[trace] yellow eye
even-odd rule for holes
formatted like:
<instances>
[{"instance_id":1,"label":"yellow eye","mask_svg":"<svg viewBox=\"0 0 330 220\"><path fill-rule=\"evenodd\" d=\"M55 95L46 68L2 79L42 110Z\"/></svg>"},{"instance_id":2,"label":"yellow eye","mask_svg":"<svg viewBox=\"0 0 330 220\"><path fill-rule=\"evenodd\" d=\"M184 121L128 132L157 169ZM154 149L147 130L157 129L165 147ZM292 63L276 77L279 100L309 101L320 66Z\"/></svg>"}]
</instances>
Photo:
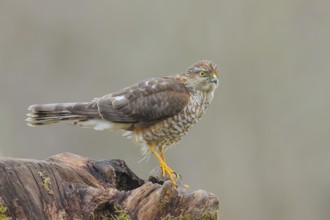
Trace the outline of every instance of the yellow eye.
<instances>
[{"instance_id":1,"label":"yellow eye","mask_svg":"<svg viewBox=\"0 0 330 220\"><path fill-rule=\"evenodd\" d=\"M200 71L199 76L204 77L206 76L206 73L205 72L201 72Z\"/></svg>"}]
</instances>

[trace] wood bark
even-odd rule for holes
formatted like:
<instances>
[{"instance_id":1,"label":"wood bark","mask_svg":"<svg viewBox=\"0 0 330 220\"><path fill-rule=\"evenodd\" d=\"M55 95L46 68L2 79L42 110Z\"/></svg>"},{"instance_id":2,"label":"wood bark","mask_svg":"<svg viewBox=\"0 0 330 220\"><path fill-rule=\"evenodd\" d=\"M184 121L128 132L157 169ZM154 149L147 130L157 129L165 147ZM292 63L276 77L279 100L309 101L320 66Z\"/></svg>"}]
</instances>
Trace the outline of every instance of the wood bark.
<instances>
[{"instance_id":1,"label":"wood bark","mask_svg":"<svg viewBox=\"0 0 330 220\"><path fill-rule=\"evenodd\" d=\"M105 160L97 161L69 153L63 153L51 157L46 160L33 160L10 158L0 158L0 220L5 219L140 219L144 220L155 219L218 219L219 201L216 195L202 190L192 191L183 187L180 181L176 187L161 175L159 168L152 170L148 181L142 180L131 171L123 160Z\"/></svg>"}]
</instances>

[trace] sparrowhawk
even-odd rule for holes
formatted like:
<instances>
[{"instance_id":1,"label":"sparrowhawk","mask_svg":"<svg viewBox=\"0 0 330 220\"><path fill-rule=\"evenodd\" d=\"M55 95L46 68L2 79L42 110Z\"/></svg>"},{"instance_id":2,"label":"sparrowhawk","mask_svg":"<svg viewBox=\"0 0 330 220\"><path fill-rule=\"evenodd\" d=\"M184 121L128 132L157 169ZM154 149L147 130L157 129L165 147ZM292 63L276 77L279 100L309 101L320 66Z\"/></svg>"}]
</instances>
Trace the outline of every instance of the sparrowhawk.
<instances>
[{"instance_id":1,"label":"sparrowhawk","mask_svg":"<svg viewBox=\"0 0 330 220\"><path fill-rule=\"evenodd\" d=\"M163 176L167 173L175 186L176 183L173 177L174 171L166 164L164 153L169 147L178 143L182 138L204 113L214 96L215 89L218 87L218 69L215 63L206 60L202 60L194 64L183 73L161 77L147 79L113 93L95 99L89 102L65 103L43 104L32 105L28 108L31 112L28 115L27 121L29 126L46 125L56 123L62 121L70 121L73 125L100 130L125 130L124 136L130 138L142 147L143 156L148 157L152 152L159 161Z\"/></svg>"}]
</instances>

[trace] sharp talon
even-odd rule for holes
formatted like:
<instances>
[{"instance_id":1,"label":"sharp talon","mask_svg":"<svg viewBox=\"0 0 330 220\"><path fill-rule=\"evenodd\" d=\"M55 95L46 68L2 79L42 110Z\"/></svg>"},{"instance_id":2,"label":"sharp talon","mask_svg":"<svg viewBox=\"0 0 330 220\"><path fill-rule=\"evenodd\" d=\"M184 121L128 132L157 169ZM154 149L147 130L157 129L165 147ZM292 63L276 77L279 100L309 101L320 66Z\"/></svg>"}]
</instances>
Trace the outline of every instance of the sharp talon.
<instances>
[{"instance_id":1,"label":"sharp talon","mask_svg":"<svg viewBox=\"0 0 330 220\"><path fill-rule=\"evenodd\" d=\"M176 172L172 172L175 174L176 178L180 178L180 181L182 179L182 175Z\"/></svg>"}]
</instances>

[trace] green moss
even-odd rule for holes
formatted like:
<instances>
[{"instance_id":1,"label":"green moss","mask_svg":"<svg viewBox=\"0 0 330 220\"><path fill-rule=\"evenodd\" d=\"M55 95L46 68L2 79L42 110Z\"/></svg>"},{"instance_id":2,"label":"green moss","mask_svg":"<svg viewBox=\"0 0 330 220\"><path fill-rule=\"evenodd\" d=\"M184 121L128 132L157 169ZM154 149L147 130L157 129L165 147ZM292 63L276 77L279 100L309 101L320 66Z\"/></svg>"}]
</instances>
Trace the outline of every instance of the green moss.
<instances>
[{"instance_id":1,"label":"green moss","mask_svg":"<svg viewBox=\"0 0 330 220\"><path fill-rule=\"evenodd\" d=\"M167 216L161 219L164 220L190 220L195 219L197 218L193 218L189 215L181 215L177 217L169 216ZM218 218L218 212L214 213L214 215L212 215L209 213L204 215L200 218L197 219L200 220L217 220Z\"/></svg>"},{"instance_id":2,"label":"green moss","mask_svg":"<svg viewBox=\"0 0 330 220\"><path fill-rule=\"evenodd\" d=\"M127 212L118 208L115 208L115 213L116 213L115 215L111 215L111 220L129 220L131 219L129 215L126 213Z\"/></svg>"},{"instance_id":3,"label":"green moss","mask_svg":"<svg viewBox=\"0 0 330 220\"><path fill-rule=\"evenodd\" d=\"M191 220L191 217L187 215L180 216L176 217L170 216L172 215L168 215L161 219L162 220Z\"/></svg>"},{"instance_id":4,"label":"green moss","mask_svg":"<svg viewBox=\"0 0 330 220\"><path fill-rule=\"evenodd\" d=\"M212 215L209 213L203 216L202 216L201 220L214 220L218 219L218 212L217 212L215 213L213 214L215 215Z\"/></svg>"},{"instance_id":5,"label":"green moss","mask_svg":"<svg viewBox=\"0 0 330 220\"><path fill-rule=\"evenodd\" d=\"M46 175L45 172L38 171L38 173L41 178L42 179L44 188L45 188L50 195L54 195L54 193L52 189L50 187L51 183L52 185L51 178Z\"/></svg>"},{"instance_id":6,"label":"green moss","mask_svg":"<svg viewBox=\"0 0 330 220\"><path fill-rule=\"evenodd\" d=\"M6 204L0 203L0 220L10 220L13 218L6 216L7 208L5 205Z\"/></svg>"}]
</instances>

